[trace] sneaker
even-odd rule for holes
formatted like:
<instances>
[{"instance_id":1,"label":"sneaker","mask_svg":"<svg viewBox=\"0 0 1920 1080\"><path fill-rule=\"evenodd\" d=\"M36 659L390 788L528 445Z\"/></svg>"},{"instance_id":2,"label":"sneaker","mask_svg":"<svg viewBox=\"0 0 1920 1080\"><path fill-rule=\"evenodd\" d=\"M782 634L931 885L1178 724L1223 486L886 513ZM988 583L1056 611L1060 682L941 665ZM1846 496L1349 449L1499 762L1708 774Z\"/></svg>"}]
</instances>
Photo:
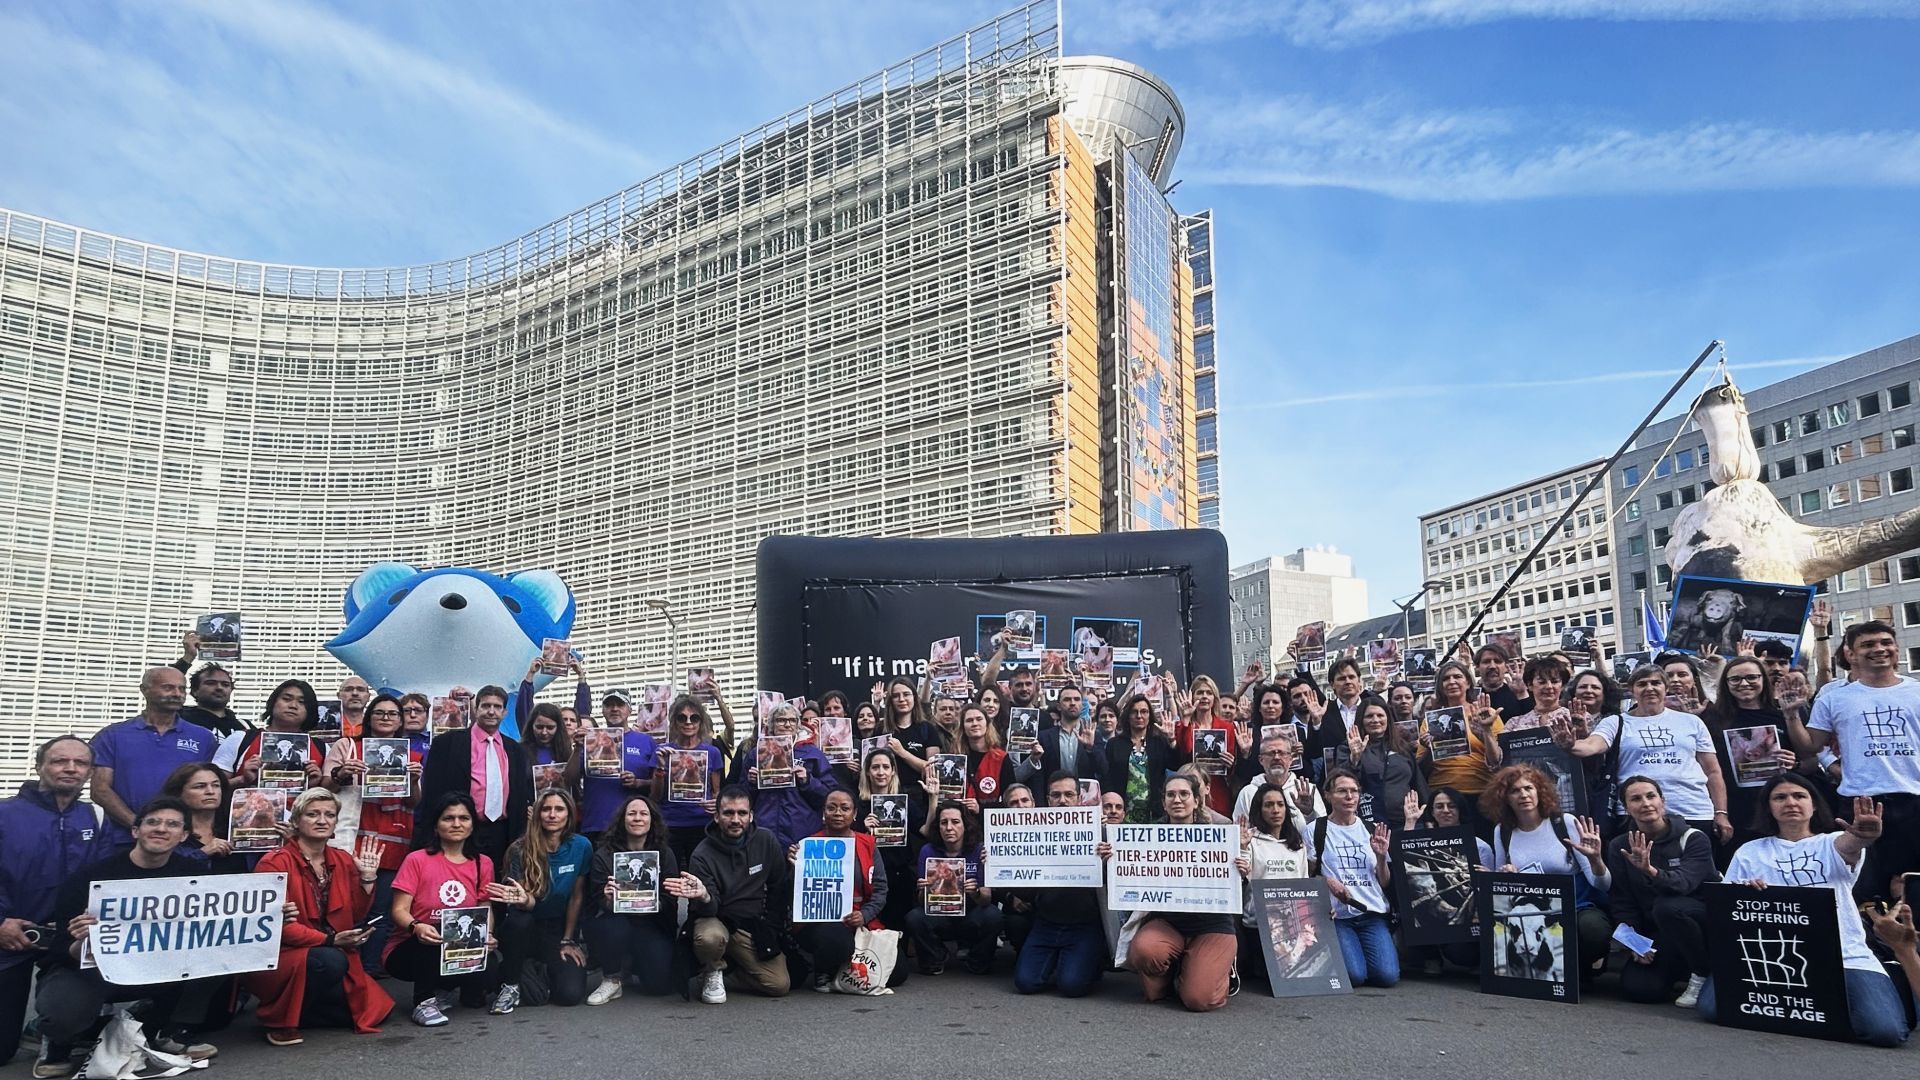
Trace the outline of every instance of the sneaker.
<instances>
[{"instance_id":1,"label":"sneaker","mask_svg":"<svg viewBox=\"0 0 1920 1080\"><path fill-rule=\"evenodd\" d=\"M1705 976L1691 975L1685 988L1673 1003L1677 1006L1684 1008L1693 1008L1697 1006L1700 995L1707 981Z\"/></svg>"},{"instance_id":2,"label":"sneaker","mask_svg":"<svg viewBox=\"0 0 1920 1080\"><path fill-rule=\"evenodd\" d=\"M296 1046L304 1043L304 1038L298 1029L269 1029L266 1033L266 1039L270 1045L278 1047Z\"/></svg>"},{"instance_id":3,"label":"sneaker","mask_svg":"<svg viewBox=\"0 0 1920 1080\"><path fill-rule=\"evenodd\" d=\"M489 1012L494 1015L503 1015L510 1014L518 1007L521 998L520 987L512 982L501 986L490 1007Z\"/></svg>"},{"instance_id":4,"label":"sneaker","mask_svg":"<svg viewBox=\"0 0 1920 1080\"><path fill-rule=\"evenodd\" d=\"M834 993L833 978L828 974L816 972L811 978L813 992L822 993Z\"/></svg>"},{"instance_id":5,"label":"sneaker","mask_svg":"<svg viewBox=\"0 0 1920 1080\"><path fill-rule=\"evenodd\" d=\"M1444 972L1442 960L1436 956L1428 956L1422 960L1421 970L1424 977L1435 978L1440 977Z\"/></svg>"},{"instance_id":6,"label":"sneaker","mask_svg":"<svg viewBox=\"0 0 1920 1080\"><path fill-rule=\"evenodd\" d=\"M184 1032L170 1032L161 1035L151 1041L153 1048L169 1054L184 1056L193 1061L204 1061L214 1058L218 1052L217 1047L208 1043L190 1043L186 1041L188 1037Z\"/></svg>"},{"instance_id":7,"label":"sneaker","mask_svg":"<svg viewBox=\"0 0 1920 1080\"><path fill-rule=\"evenodd\" d=\"M435 1027L444 1025L448 1023L448 1019L444 1012L439 1008L434 999L428 999L415 1006L411 1014L411 1018L414 1023L423 1027Z\"/></svg>"},{"instance_id":8,"label":"sneaker","mask_svg":"<svg viewBox=\"0 0 1920 1080\"><path fill-rule=\"evenodd\" d=\"M724 982L724 972L718 969L713 969L703 974L700 995L701 1002L708 1004L723 1004L728 1000Z\"/></svg>"},{"instance_id":9,"label":"sneaker","mask_svg":"<svg viewBox=\"0 0 1920 1080\"><path fill-rule=\"evenodd\" d=\"M37 1080L58 1080L72 1076L78 1067L72 1059L72 1048L51 1044L46 1037L42 1035L38 1055L30 1073Z\"/></svg>"},{"instance_id":10,"label":"sneaker","mask_svg":"<svg viewBox=\"0 0 1920 1080\"><path fill-rule=\"evenodd\" d=\"M624 986L622 980L610 978L603 978L599 985L586 997L585 1003L590 1006L598 1006L606 1004L623 996Z\"/></svg>"}]
</instances>

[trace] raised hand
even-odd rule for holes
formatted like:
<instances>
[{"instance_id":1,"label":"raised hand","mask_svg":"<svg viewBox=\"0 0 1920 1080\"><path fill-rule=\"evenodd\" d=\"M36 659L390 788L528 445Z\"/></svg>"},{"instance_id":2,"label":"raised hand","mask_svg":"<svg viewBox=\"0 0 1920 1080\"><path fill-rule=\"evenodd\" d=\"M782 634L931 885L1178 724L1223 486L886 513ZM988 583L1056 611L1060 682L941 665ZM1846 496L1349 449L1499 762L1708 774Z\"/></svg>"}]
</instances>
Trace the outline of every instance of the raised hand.
<instances>
[{"instance_id":1,"label":"raised hand","mask_svg":"<svg viewBox=\"0 0 1920 1080\"><path fill-rule=\"evenodd\" d=\"M1576 818L1579 834L1578 840L1570 838L1563 842L1569 849L1584 856L1592 863L1597 865L1602 856L1602 845L1599 831L1593 819L1588 817Z\"/></svg>"},{"instance_id":2,"label":"raised hand","mask_svg":"<svg viewBox=\"0 0 1920 1080\"><path fill-rule=\"evenodd\" d=\"M1367 743L1367 738L1357 723L1346 729L1346 744L1351 760L1358 762L1364 753Z\"/></svg>"},{"instance_id":3,"label":"raised hand","mask_svg":"<svg viewBox=\"0 0 1920 1080\"><path fill-rule=\"evenodd\" d=\"M1403 820L1407 828L1413 828L1421 820L1425 813L1426 807L1420 803L1417 791L1410 787L1406 793L1403 803Z\"/></svg>"},{"instance_id":4,"label":"raised hand","mask_svg":"<svg viewBox=\"0 0 1920 1080\"><path fill-rule=\"evenodd\" d=\"M1644 874L1651 874L1651 847L1650 838L1638 829L1631 829L1628 834L1628 841L1625 853L1630 864Z\"/></svg>"},{"instance_id":5,"label":"raised hand","mask_svg":"<svg viewBox=\"0 0 1920 1080\"><path fill-rule=\"evenodd\" d=\"M1882 912L1876 907L1862 908L1867 914L1874 934L1881 942L1896 953L1910 953L1920 947L1920 933L1916 932L1910 903L1899 903L1892 912Z\"/></svg>"},{"instance_id":6,"label":"raised hand","mask_svg":"<svg viewBox=\"0 0 1920 1080\"><path fill-rule=\"evenodd\" d=\"M1374 828L1369 845L1377 859L1385 860L1390 850L1391 835L1388 826L1383 822L1379 822Z\"/></svg>"},{"instance_id":7,"label":"raised hand","mask_svg":"<svg viewBox=\"0 0 1920 1080\"><path fill-rule=\"evenodd\" d=\"M1870 844L1880 836L1883 828L1883 810L1881 804L1868 796L1856 796L1853 800L1853 817L1851 822L1841 822L1848 833L1866 844Z\"/></svg>"},{"instance_id":8,"label":"raised hand","mask_svg":"<svg viewBox=\"0 0 1920 1080\"><path fill-rule=\"evenodd\" d=\"M1827 631L1831 624L1832 618L1832 610L1829 603L1824 599L1815 599L1809 618L1811 624L1817 632L1823 633Z\"/></svg>"}]
</instances>

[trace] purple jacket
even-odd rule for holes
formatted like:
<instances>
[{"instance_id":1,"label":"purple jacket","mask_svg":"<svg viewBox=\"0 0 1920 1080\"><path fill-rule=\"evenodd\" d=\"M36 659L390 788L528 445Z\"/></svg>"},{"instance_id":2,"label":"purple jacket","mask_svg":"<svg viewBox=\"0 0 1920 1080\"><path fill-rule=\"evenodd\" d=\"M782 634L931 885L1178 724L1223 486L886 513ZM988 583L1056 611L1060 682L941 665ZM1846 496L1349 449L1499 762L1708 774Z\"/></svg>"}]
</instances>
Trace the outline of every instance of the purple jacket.
<instances>
[{"instance_id":1,"label":"purple jacket","mask_svg":"<svg viewBox=\"0 0 1920 1080\"><path fill-rule=\"evenodd\" d=\"M111 855L114 851L94 805L78 798L62 812L34 781L23 784L17 797L0 800L0 918L18 918L41 924L51 917L60 887L75 873ZM0 971L34 960L38 953L0 951Z\"/></svg>"},{"instance_id":2,"label":"purple jacket","mask_svg":"<svg viewBox=\"0 0 1920 1080\"><path fill-rule=\"evenodd\" d=\"M753 792L754 824L777 838L783 851L801 839L816 834L822 827L822 811L827 794L838 786L831 778L830 766L822 751L813 742L797 743L794 749L794 760L807 769L807 781L792 788L757 789L747 779L747 771L756 761L757 740L748 740L735 758L728 782L746 787Z\"/></svg>"}]
</instances>

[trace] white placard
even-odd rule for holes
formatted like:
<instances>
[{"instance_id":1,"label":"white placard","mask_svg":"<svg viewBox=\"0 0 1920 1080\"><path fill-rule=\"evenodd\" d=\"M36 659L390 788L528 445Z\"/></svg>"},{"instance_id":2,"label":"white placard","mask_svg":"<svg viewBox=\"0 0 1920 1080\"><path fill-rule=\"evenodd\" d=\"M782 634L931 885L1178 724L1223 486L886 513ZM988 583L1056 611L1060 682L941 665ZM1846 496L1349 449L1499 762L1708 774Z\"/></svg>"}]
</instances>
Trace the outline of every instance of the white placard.
<instances>
[{"instance_id":1,"label":"white placard","mask_svg":"<svg viewBox=\"0 0 1920 1080\"><path fill-rule=\"evenodd\" d=\"M88 907L99 919L88 934L92 957L104 977L116 985L152 985L212 976L273 969L278 963L287 875L257 873L101 881L93 882Z\"/></svg>"},{"instance_id":2,"label":"white placard","mask_svg":"<svg viewBox=\"0 0 1920 1080\"><path fill-rule=\"evenodd\" d=\"M1098 887L1102 882L1101 862L1095 850L1100 840L1099 808L1077 806L1056 808L990 808L985 811L986 884L993 888Z\"/></svg>"},{"instance_id":3,"label":"white placard","mask_svg":"<svg viewBox=\"0 0 1920 1080\"><path fill-rule=\"evenodd\" d=\"M1238 914L1241 910L1241 876L1234 861L1239 851L1236 825L1107 825L1112 854L1108 864L1108 908L1119 911L1144 910L1175 912Z\"/></svg>"},{"instance_id":4,"label":"white placard","mask_svg":"<svg viewBox=\"0 0 1920 1080\"><path fill-rule=\"evenodd\" d=\"M802 838L794 865L794 889L791 920L796 923L838 922L853 909L854 876L858 871L856 841L850 837L814 837Z\"/></svg>"}]
</instances>

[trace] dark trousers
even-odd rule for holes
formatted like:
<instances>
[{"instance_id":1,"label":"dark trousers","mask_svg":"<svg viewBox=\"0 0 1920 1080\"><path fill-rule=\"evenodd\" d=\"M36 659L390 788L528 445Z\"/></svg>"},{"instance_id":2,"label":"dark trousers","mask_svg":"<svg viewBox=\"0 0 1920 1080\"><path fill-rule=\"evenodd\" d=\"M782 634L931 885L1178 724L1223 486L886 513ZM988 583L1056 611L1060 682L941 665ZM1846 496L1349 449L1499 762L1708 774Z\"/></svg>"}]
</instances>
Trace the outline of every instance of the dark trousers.
<instances>
[{"instance_id":1,"label":"dark trousers","mask_svg":"<svg viewBox=\"0 0 1920 1080\"><path fill-rule=\"evenodd\" d=\"M1028 994L1053 989L1066 998L1086 995L1099 979L1109 957L1103 925L1096 923L1070 925L1034 918L1017 955L1014 980L1017 993Z\"/></svg>"},{"instance_id":2,"label":"dark trousers","mask_svg":"<svg viewBox=\"0 0 1920 1080\"><path fill-rule=\"evenodd\" d=\"M0 1066L11 1060L19 1048L26 1012L30 997L35 964L29 961L19 963L0 971Z\"/></svg>"},{"instance_id":3,"label":"dark trousers","mask_svg":"<svg viewBox=\"0 0 1920 1080\"><path fill-rule=\"evenodd\" d=\"M673 958L674 936L669 924L663 924L658 915L622 915L603 913L586 922L585 931L590 957L606 979L622 979L630 974L640 982L642 991L650 995L663 995L675 988L670 972Z\"/></svg>"},{"instance_id":4,"label":"dark trousers","mask_svg":"<svg viewBox=\"0 0 1920 1080\"><path fill-rule=\"evenodd\" d=\"M391 978L413 983L413 1006L440 995L442 991L458 991L463 1002L471 1006L484 1003L484 995L501 985L500 964L497 956L489 954L487 968L481 971L459 976L441 976L440 971L440 947L409 939L399 944L387 958L386 970Z\"/></svg>"},{"instance_id":5,"label":"dark trousers","mask_svg":"<svg viewBox=\"0 0 1920 1080\"><path fill-rule=\"evenodd\" d=\"M496 879L503 871L505 866L505 853L511 839L508 823L503 820L488 821L476 818L470 838L464 848L468 856L483 854L490 858L495 868Z\"/></svg>"},{"instance_id":6,"label":"dark trousers","mask_svg":"<svg viewBox=\"0 0 1920 1080\"><path fill-rule=\"evenodd\" d=\"M147 985L125 986L108 983L98 970L60 967L45 972L41 978L35 1001L41 1032L54 1047L70 1048L86 1037L96 1025L102 1006L110 1002L123 1002L147 999L152 1005L141 1018L150 1032L161 1030L170 1024L181 993L202 980Z\"/></svg>"},{"instance_id":7,"label":"dark trousers","mask_svg":"<svg viewBox=\"0 0 1920 1080\"><path fill-rule=\"evenodd\" d=\"M1665 896L1656 901L1651 911L1656 949L1651 962L1644 963L1630 956L1620 972L1621 995L1635 1002L1654 1004L1670 1002L1675 998L1675 983L1694 975L1705 976L1709 974L1710 957L1705 938L1706 904L1694 896Z\"/></svg>"},{"instance_id":8,"label":"dark trousers","mask_svg":"<svg viewBox=\"0 0 1920 1080\"><path fill-rule=\"evenodd\" d=\"M919 907L911 909L906 917L906 934L914 943L919 963L923 969L944 964L946 941L958 941L966 951L966 965L974 974L985 974L990 971L1003 923L1002 913L997 905L987 904L973 907L963 916L929 916Z\"/></svg>"},{"instance_id":9,"label":"dark trousers","mask_svg":"<svg viewBox=\"0 0 1920 1080\"><path fill-rule=\"evenodd\" d=\"M795 940L811 959L811 969L815 975L835 976L849 963L854 951L854 929L841 923L800 923L794 925L792 930Z\"/></svg>"},{"instance_id":10,"label":"dark trousers","mask_svg":"<svg viewBox=\"0 0 1920 1080\"><path fill-rule=\"evenodd\" d=\"M377 975L383 971L381 958L392 929L391 909L392 883L397 874L397 870L379 870L377 876L368 913L370 917L377 915L384 917L372 929L371 934L360 950L364 969L371 974Z\"/></svg>"},{"instance_id":11,"label":"dark trousers","mask_svg":"<svg viewBox=\"0 0 1920 1080\"><path fill-rule=\"evenodd\" d=\"M501 983L519 985L528 959L541 961L547 968L552 1004L562 1006L578 1005L586 996L585 967L561 956L560 949L564 934L564 920L560 918L536 918L532 912L514 910L504 916L498 936L501 943Z\"/></svg>"},{"instance_id":12,"label":"dark trousers","mask_svg":"<svg viewBox=\"0 0 1920 1080\"><path fill-rule=\"evenodd\" d=\"M1901 793L1876 795L1884 811L1882 834L1865 852L1861 874L1854 887L1855 898L1862 901L1890 896L1891 881L1906 872L1920 872L1920 796ZM1851 819L1853 811L1849 800L1835 806L1837 816ZM1916 903L1910 896L1907 903Z\"/></svg>"},{"instance_id":13,"label":"dark trousers","mask_svg":"<svg viewBox=\"0 0 1920 1080\"><path fill-rule=\"evenodd\" d=\"M306 980L300 1018L301 1027L352 1027L352 1018L343 982L349 967L346 954L337 947L316 946L307 949Z\"/></svg>"}]
</instances>

